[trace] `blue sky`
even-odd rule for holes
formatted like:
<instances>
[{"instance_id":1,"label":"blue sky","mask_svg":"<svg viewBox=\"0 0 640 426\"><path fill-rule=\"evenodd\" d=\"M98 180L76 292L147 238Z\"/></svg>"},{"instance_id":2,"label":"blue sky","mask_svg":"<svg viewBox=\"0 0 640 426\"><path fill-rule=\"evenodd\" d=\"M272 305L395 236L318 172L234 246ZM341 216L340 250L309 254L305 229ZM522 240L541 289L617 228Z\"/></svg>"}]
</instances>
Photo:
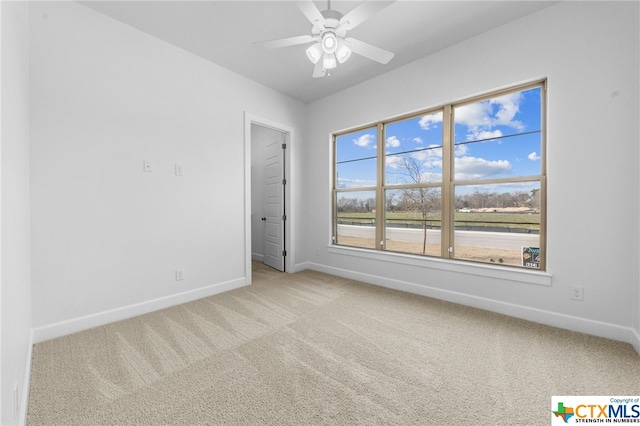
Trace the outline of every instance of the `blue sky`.
<instances>
[{"instance_id":1,"label":"blue sky","mask_svg":"<svg viewBox=\"0 0 640 426\"><path fill-rule=\"evenodd\" d=\"M539 175L541 170L540 97L540 87L461 106L454 108L455 125L454 134L455 145L454 168L456 180L476 180L480 179ZM419 179L423 182L440 182L442 178L442 113L438 112L387 125L385 139L386 164L385 171L387 184L411 182L415 179L408 176L405 164L411 162L420 168ZM342 188L369 186L376 186L376 170L375 159L366 159L375 156L378 143L375 127L337 137L338 186ZM525 192L529 186L521 184Z\"/></svg>"}]
</instances>

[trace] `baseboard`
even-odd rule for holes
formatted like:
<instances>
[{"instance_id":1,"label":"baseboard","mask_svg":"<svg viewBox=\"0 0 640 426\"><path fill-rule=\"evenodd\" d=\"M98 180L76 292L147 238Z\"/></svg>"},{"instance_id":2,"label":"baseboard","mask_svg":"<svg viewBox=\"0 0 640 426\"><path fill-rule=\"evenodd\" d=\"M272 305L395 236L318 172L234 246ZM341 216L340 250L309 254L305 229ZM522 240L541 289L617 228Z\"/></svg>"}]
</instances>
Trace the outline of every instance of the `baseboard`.
<instances>
[{"instance_id":1,"label":"baseboard","mask_svg":"<svg viewBox=\"0 0 640 426\"><path fill-rule=\"evenodd\" d=\"M633 328L568 315L472 295L436 288L414 283L377 276L309 262L296 264L296 270L309 269L384 287L421 295L490 311L534 322L569 330L630 343L640 355L640 335Z\"/></svg>"},{"instance_id":2,"label":"baseboard","mask_svg":"<svg viewBox=\"0 0 640 426\"><path fill-rule=\"evenodd\" d=\"M170 307L246 286L246 278L242 277L225 282L214 284L209 286L164 297L93 314L56 323L33 329L33 342L37 343L77 332L91 328L100 326Z\"/></svg>"},{"instance_id":3,"label":"baseboard","mask_svg":"<svg viewBox=\"0 0 640 426\"><path fill-rule=\"evenodd\" d=\"M640 355L640 332L637 330L632 330L632 341L630 342L635 349L638 354Z\"/></svg>"},{"instance_id":4,"label":"baseboard","mask_svg":"<svg viewBox=\"0 0 640 426\"><path fill-rule=\"evenodd\" d=\"M302 271L308 269L314 270L318 270L311 266L316 265L316 264L309 262L304 262L302 263L293 265L292 270L288 272L294 273Z\"/></svg>"},{"instance_id":5,"label":"baseboard","mask_svg":"<svg viewBox=\"0 0 640 426\"><path fill-rule=\"evenodd\" d=\"M264 256L263 254L253 253L251 255L252 260L262 262L264 262Z\"/></svg>"},{"instance_id":6,"label":"baseboard","mask_svg":"<svg viewBox=\"0 0 640 426\"><path fill-rule=\"evenodd\" d=\"M18 425L26 425L27 420L30 385L31 370L33 350L34 338L33 329L30 333L29 339L28 350L26 359L25 372L22 385L22 393L19 407L18 420Z\"/></svg>"}]
</instances>

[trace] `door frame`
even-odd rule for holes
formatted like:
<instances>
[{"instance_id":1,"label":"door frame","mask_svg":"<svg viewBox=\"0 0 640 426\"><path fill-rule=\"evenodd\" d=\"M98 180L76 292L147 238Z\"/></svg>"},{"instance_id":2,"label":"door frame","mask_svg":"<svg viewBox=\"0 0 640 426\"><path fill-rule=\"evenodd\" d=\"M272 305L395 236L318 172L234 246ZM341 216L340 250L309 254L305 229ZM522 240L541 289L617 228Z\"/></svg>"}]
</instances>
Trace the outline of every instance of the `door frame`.
<instances>
[{"instance_id":1,"label":"door frame","mask_svg":"<svg viewBox=\"0 0 640 426\"><path fill-rule=\"evenodd\" d=\"M292 163L294 145L294 127L261 117L245 111L244 115L245 173L245 199L244 203L245 237L245 274L246 284L252 284L252 272L251 239L252 228L251 223L251 213L252 209L251 202L251 164L252 154L251 150L252 136L251 128L252 124L272 129L283 134L287 145L284 151L285 174L286 184L284 189L285 205L287 219L284 225L285 234L284 243L287 254L285 258L285 269L288 273L293 271L295 251L293 233L295 216L293 200L292 196L293 192L292 188L295 184Z\"/></svg>"}]
</instances>

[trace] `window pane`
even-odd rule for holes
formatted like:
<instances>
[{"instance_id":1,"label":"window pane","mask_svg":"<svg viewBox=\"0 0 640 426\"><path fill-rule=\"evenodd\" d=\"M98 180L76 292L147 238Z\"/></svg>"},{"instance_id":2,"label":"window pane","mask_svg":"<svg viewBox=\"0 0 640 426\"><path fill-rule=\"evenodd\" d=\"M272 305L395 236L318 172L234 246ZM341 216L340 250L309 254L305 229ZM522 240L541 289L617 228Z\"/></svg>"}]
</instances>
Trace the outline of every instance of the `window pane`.
<instances>
[{"instance_id":1,"label":"window pane","mask_svg":"<svg viewBox=\"0 0 640 426\"><path fill-rule=\"evenodd\" d=\"M339 189L354 188L376 187L377 161L376 157L371 159L355 160L337 164L336 169L337 173L336 186Z\"/></svg>"},{"instance_id":2,"label":"window pane","mask_svg":"<svg viewBox=\"0 0 640 426\"><path fill-rule=\"evenodd\" d=\"M391 251L437 256L441 256L441 188L410 188L385 191L385 249Z\"/></svg>"},{"instance_id":3,"label":"window pane","mask_svg":"<svg viewBox=\"0 0 640 426\"><path fill-rule=\"evenodd\" d=\"M454 171L456 180L472 180L508 177L536 176L541 174L541 87L500 96L465 105L454 107Z\"/></svg>"},{"instance_id":4,"label":"window pane","mask_svg":"<svg viewBox=\"0 0 640 426\"><path fill-rule=\"evenodd\" d=\"M336 218L337 226L335 242L336 244L368 248L375 248L375 191L356 191L352 192L342 192L336 193Z\"/></svg>"},{"instance_id":5,"label":"window pane","mask_svg":"<svg viewBox=\"0 0 640 426\"><path fill-rule=\"evenodd\" d=\"M535 261L540 249L540 183L538 181L501 184L481 185L464 185L455 187L455 204L454 257L459 259L526 267L539 269L539 262L536 266Z\"/></svg>"},{"instance_id":6,"label":"window pane","mask_svg":"<svg viewBox=\"0 0 640 426\"><path fill-rule=\"evenodd\" d=\"M336 137L336 188L367 187L377 185L377 128L371 128Z\"/></svg>"},{"instance_id":7,"label":"window pane","mask_svg":"<svg viewBox=\"0 0 640 426\"><path fill-rule=\"evenodd\" d=\"M442 146L443 142L442 119L442 111L412 118L386 125L385 130L385 181L387 185L400 184L408 184L434 182L442 182Z\"/></svg>"}]
</instances>

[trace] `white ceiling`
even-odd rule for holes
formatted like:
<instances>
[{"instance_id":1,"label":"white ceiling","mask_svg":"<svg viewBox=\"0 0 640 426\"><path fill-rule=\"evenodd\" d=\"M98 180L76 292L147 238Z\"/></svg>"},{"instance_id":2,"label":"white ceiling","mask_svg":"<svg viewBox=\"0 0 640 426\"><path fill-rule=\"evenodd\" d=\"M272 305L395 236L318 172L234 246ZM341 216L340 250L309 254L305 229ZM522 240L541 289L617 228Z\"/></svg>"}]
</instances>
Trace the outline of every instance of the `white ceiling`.
<instances>
[{"instance_id":1,"label":"white ceiling","mask_svg":"<svg viewBox=\"0 0 640 426\"><path fill-rule=\"evenodd\" d=\"M395 53L395 57L387 64L383 65L354 54L348 61L333 70L330 77L312 78L313 65L305 55L306 44L270 50L258 48L252 43L311 33L311 25L293 1L83 1L79 3L230 70L306 103L314 101L429 55L437 51L549 6L558 1L456 1L408 0L386 1L387 7L348 33L348 35ZM333 0L330 8L345 14L361 2ZM327 1L313 1L320 10L326 10Z\"/></svg>"}]
</instances>

